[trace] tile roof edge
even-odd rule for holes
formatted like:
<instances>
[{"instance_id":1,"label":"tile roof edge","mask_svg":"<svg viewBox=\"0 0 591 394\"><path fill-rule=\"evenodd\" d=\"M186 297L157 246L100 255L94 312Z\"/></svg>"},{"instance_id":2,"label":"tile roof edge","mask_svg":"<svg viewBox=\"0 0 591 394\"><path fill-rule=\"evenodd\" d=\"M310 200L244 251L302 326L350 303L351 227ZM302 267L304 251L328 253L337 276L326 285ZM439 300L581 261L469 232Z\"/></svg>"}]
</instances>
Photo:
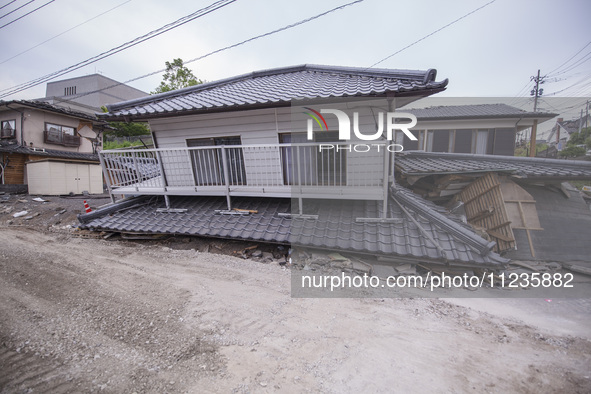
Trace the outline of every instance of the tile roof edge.
<instances>
[{"instance_id":1,"label":"tile roof edge","mask_svg":"<svg viewBox=\"0 0 591 394\"><path fill-rule=\"evenodd\" d=\"M490 255L496 243L490 242L465 228L444 215L434 210L430 207L426 205L422 198L416 195L411 191L401 186L393 186L391 188L391 198L395 198L401 203L422 215L428 219L434 221L436 225L451 233L451 235L465 243L476 250L482 256Z\"/></svg>"},{"instance_id":2,"label":"tile roof edge","mask_svg":"<svg viewBox=\"0 0 591 394\"><path fill-rule=\"evenodd\" d=\"M107 105L108 112L95 114L100 118L107 118L113 114L109 113L131 106L150 103L162 99L171 98L190 93L208 89L234 82L266 76L304 71L308 71L334 73L363 75L378 78L388 78L421 80L422 83L427 84L435 82L437 71L436 69L420 70L382 69L372 69L357 67L329 66L310 64L300 64L302 65L289 66L255 71L214 81L157 94ZM446 79L438 83L440 87L444 87L450 82Z\"/></svg>"},{"instance_id":3,"label":"tile roof edge","mask_svg":"<svg viewBox=\"0 0 591 394\"><path fill-rule=\"evenodd\" d=\"M459 153L437 152L411 151L408 151L397 154L402 158L406 157L410 158L415 157L419 157L435 159L452 159L486 161L495 161L500 162L504 161L511 162L522 162L555 164L579 167L587 167L591 168L591 162L587 161L562 159L554 159L534 157L507 156L497 155L487 155L477 154Z\"/></svg>"},{"instance_id":4,"label":"tile roof edge","mask_svg":"<svg viewBox=\"0 0 591 394\"><path fill-rule=\"evenodd\" d=\"M1 101L0 99L0 106L6 106L7 108L11 108L7 106L11 104L20 105L61 114L68 116L80 118L99 123L102 123L103 121L92 115L72 110L65 107L61 107L53 104L50 104L41 100L19 100Z\"/></svg>"}]
</instances>

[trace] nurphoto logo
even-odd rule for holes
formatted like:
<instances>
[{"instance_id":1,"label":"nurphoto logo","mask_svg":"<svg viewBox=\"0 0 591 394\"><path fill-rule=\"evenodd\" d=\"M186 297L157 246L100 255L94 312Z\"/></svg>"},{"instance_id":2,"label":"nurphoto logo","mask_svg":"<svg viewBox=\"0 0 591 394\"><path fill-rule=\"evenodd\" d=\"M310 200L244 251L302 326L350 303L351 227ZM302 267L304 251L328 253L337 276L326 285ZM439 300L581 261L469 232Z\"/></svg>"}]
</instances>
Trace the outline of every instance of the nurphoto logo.
<instances>
[{"instance_id":1,"label":"nurphoto logo","mask_svg":"<svg viewBox=\"0 0 591 394\"><path fill-rule=\"evenodd\" d=\"M396 130L400 130L411 140L415 141L418 139L409 130L417 124L417 119L415 115L410 113L394 112L379 112L375 131L371 133L362 133L359 126L359 112L353 112L353 122L345 111L334 109L320 109L320 112L309 107L304 107L308 112L303 112L310 117L307 121L307 138L310 142L314 140L314 122L318 125L321 131L328 131L328 124L323 114L331 114L336 116L338 123L338 139L342 141L351 141L352 129L355 139L363 141L372 141L383 140L385 122L385 136L387 141L393 141ZM381 147L385 147L389 152L402 152L403 146L399 144L392 144L388 145L380 144L352 144L348 145L332 144L319 144L319 151L335 149L336 151L343 150L359 152L367 152L375 148L379 151ZM406 120L402 123L397 122L401 120Z\"/></svg>"}]
</instances>

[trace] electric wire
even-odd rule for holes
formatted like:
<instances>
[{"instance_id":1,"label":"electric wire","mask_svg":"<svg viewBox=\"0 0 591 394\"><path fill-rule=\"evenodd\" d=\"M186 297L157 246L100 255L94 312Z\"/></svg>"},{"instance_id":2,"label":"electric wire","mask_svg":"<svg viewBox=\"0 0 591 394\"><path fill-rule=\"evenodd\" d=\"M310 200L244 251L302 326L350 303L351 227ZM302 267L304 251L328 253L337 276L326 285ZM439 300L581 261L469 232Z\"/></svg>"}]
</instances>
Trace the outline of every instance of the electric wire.
<instances>
[{"instance_id":1,"label":"electric wire","mask_svg":"<svg viewBox=\"0 0 591 394\"><path fill-rule=\"evenodd\" d=\"M43 83L108 57L146 41L185 24L189 22L230 4L238 0L219 0L195 12L150 32L102 53L73 65L28 82L5 89L0 92L4 92L0 97L1 98L14 94Z\"/></svg>"},{"instance_id":2,"label":"electric wire","mask_svg":"<svg viewBox=\"0 0 591 394\"><path fill-rule=\"evenodd\" d=\"M0 62L1 65L11 60L32 50L46 43L67 33L77 28L114 10L132 1L133 0L128 0L112 8L89 19L66 30L48 39L25 50L15 55Z\"/></svg>"},{"instance_id":3,"label":"electric wire","mask_svg":"<svg viewBox=\"0 0 591 394\"><path fill-rule=\"evenodd\" d=\"M18 0L13 0L8 3L0 7L0 9L2 9L13 3L17 1Z\"/></svg>"},{"instance_id":4,"label":"electric wire","mask_svg":"<svg viewBox=\"0 0 591 394\"><path fill-rule=\"evenodd\" d=\"M324 12L274 30L242 41L213 51L183 63L188 64L197 61L217 53L246 44L246 43L284 31L309 22L334 12L364 1L366 0L357 0L333 8ZM76 96L68 96L68 99L56 98L63 102L93 94L122 85L165 72L167 69L160 69L128 80L124 82L118 82L112 85L96 90L75 95Z\"/></svg>"},{"instance_id":5,"label":"electric wire","mask_svg":"<svg viewBox=\"0 0 591 394\"><path fill-rule=\"evenodd\" d=\"M493 0L479 7L468 13L453 21L425 36L417 40L403 48L382 59L368 67L368 69L373 67L385 61L398 54L420 42L435 34L456 23L474 13L482 9L495 2L497 0Z\"/></svg>"},{"instance_id":6,"label":"electric wire","mask_svg":"<svg viewBox=\"0 0 591 394\"><path fill-rule=\"evenodd\" d=\"M0 30L1 29L31 14L48 5L54 2L56 0L50 0L50 1L25 14L9 22L4 25L0 26Z\"/></svg>"},{"instance_id":7,"label":"electric wire","mask_svg":"<svg viewBox=\"0 0 591 394\"><path fill-rule=\"evenodd\" d=\"M30 4L37 0L30 0L30 1L5 14L1 16L0 15L0 19L1 19L11 14L28 5L29 4ZM6 4L8 5L15 1L11 1L13 2ZM2 7L3 9L6 5Z\"/></svg>"}]
</instances>

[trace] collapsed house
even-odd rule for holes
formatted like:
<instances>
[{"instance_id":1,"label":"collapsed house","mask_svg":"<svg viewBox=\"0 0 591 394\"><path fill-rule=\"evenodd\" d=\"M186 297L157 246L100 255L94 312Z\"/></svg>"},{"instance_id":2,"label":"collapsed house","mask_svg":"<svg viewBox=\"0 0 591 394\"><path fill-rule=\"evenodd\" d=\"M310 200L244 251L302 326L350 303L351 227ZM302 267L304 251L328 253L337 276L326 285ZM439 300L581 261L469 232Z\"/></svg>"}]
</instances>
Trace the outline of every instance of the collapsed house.
<instances>
[{"instance_id":1,"label":"collapsed house","mask_svg":"<svg viewBox=\"0 0 591 394\"><path fill-rule=\"evenodd\" d=\"M591 181L591 163L580 161L519 157L422 152L405 152L396 156L397 181L421 196L456 211L462 210L467 221L496 243L495 251L507 257L520 260L587 261L591 251L591 245L583 239L591 227L591 213L582 193L564 182L571 181Z\"/></svg>"},{"instance_id":2,"label":"collapsed house","mask_svg":"<svg viewBox=\"0 0 591 394\"><path fill-rule=\"evenodd\" d=\"M509 260L498 255L497 243L483 237L456 215L399 185L394 175L398 158L383 139L356 145L344 143L341 134L341 118L323 118L321 106L360 111L354 118L354 127L373 128L381 138L382 113L378 118L376 111L394 111L409 103L445 89L448 80L436 82L436 71L372 70L356 68L305 65L262 71L107 106L108 112L97 116L108 121L142 121L150 123L155 149L100 151L101 166L114 204L78 217L84 229L126 233L192 235L279 243L389 257L398 261L485 267L497 267ZM377 101L368 108L367 99ZM397 122L393 116L389 124Z\"/></svg>"}]
</instances>

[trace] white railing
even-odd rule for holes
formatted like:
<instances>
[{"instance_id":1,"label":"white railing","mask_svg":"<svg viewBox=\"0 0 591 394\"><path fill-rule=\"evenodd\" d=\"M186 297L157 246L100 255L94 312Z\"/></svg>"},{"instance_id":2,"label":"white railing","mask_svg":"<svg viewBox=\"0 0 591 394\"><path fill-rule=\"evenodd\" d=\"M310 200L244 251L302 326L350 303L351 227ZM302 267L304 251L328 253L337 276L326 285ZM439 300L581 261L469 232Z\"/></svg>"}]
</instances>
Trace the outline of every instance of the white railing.
<instances>
[{"instance_id":1,"label":"white railing","mask_svg":"<svg viewBox=\"0 0 591 394\"><path fill-rule=\"evenodd\" d=\"M217 195L300 197L332 198L382 199L387 188L390 164L388 150L374 148L369 152L356 152L351 145L324 145L322 150L318 144L277 144L269 145L215 146L177 148L113 150L99 152L106 181L111 194Z\"/></svg>"}]
</instances>

